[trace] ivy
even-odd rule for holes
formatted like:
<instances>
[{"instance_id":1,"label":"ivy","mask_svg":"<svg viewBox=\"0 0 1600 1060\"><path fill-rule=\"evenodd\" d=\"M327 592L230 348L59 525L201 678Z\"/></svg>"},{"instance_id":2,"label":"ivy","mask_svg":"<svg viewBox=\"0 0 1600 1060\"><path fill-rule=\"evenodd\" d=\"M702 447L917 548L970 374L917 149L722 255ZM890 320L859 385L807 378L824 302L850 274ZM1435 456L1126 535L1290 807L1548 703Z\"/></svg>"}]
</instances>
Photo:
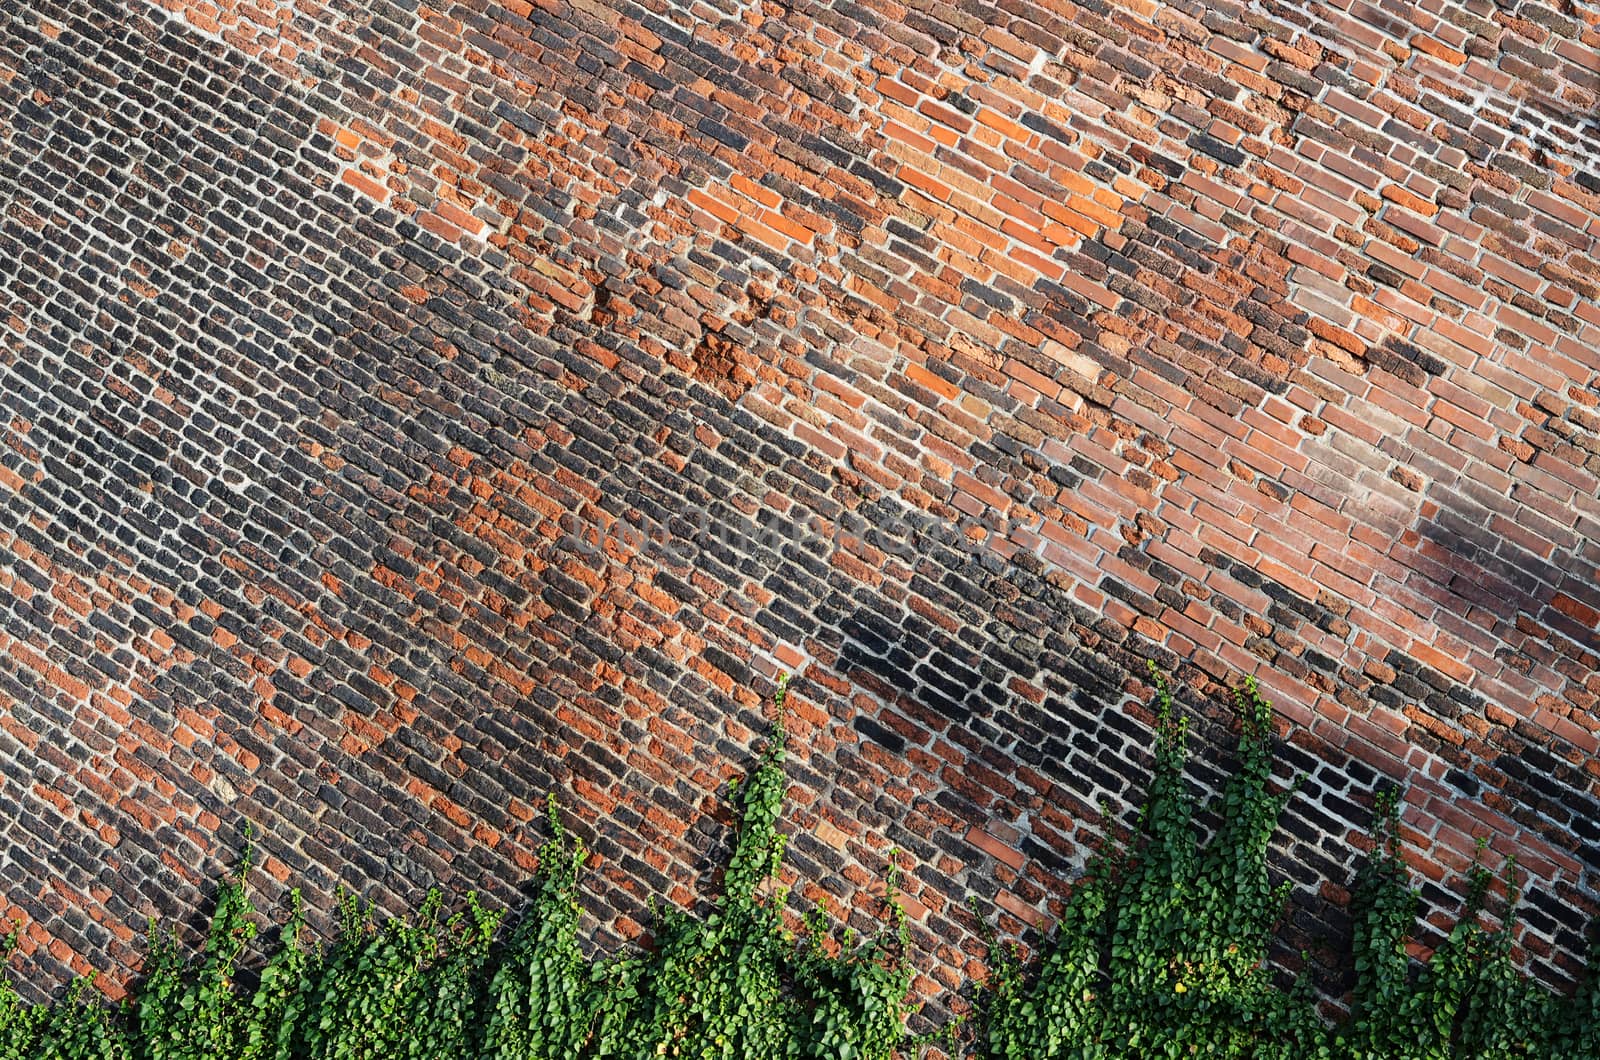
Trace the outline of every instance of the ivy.
<instances>
[{"instance_id":1,"label":"ivy","mask_svg":"<svg viewBox=\"0 0 1600 1060\"><path fill-rule=\"evenodd\" d=\"M1468 902L1456 926L1427 962L1413 961L1407 948L1420 906L1401 855L1398 791L1378 790L1371 849L1361 868L1353 896L1355 985L1348 1017L1331 1025L1319 1014L1310 981L1302 977L1286 990L1276 984L1266 959L1288 892L1270 885L1268 848L1290 791L1272 790L1271 708L1250 680L1235 695L1240 731L1236 770L1203 815L1197 813L1184 778L1186 730L1163 678L1155 673L1157 726L1151 787L1138 832L1096 855L1070 895L1061 921L1030 975L1010 947L995 947L974 1054L1008 1060L1141 1057L1328 1058L1332 1060L1413 1060L1600 1057L1595 976L1571 999L1560 999L1516 971L1511 961L1511 928L1520 885L1513 858L1504 867L1506 899L1496 929L1482 926L1494 876L1476 861L1468 874ZM1203 846L1197 823L1201 818L1219 822Z\"/></svg>"},{"instance_id":2,"label":"ivy","mask_svg":"<svg viewBox=\"0 0 1600 1060\"><path fill-rule=\"evenodd\" d=\"M241 1055L243 1045L245 1001L232 985L237 964L256 932L246 891L246 879L253 860L248 846L236 874L222 883L200 961L192 970L185 968L174 941L161 935L153 921L148 928L150 956L147 962L145 981L134 1006L137 1055L144 1060L204 1060L212 1057Z\"/></svg>"},{"instance_id":3,"label":"ivy","mask_svg":"<svg viewBox=\"0 0 1600 1060\"><path fill-rule=\"evenodd\" d=\"M836 928L826 908L813 908L792 931L783 917L789 896L774 885L786 848L779 822L786 796L784 686L777 692L777 719L753 772L731 788L740 824L719 897L701 918L676 910L658 911L649 946L595 961L584 953L580 891L587 852L551 800L531 901L510 926L469 894L453 914L439 891L430 892L411 917L385 917L350 894L340 897L337 930L328 946L306 946L298 891L264 958L250 961L258 930L247 887L254 860L248 840L238 867L220 883L204 945L191 957L152 925L143 979L127 1003L109 1008L83 978L53 1004L28 1004L0 978L0 1060L350 1060L398 1057L450 1060L581 1060L587 1058L718 1060L885 1060L939 1045L949 1054L1006 1060L1143 1057L1404 1060L1600 1057L1600 985L1592 974L1571 998L1557 997L1515 970L1511 934L1522 879L1513 859L1497 875L1474 860L1462 917L1426 962L1409 956L1420 903L1401 854L1398 791L1378 790L1372 841L1352 892L1354 985L1346 1016L1329 1023L1307 978L1282 988L1267 961L1287 895L1268 875L1268 850L1290 790L1273 785L1271 708L1249 680L1237 692L1238 763L1220 793L1200 807L1185 776L1188 731L1164 679L1155 673L1154 774L1136 830L1102 840L1066 900L1055 932L1031 962L989 928L990 968L975 1015L919 1037L906 1033L912 978L907 920L897 900L900 868L891 853L879 926L863 939ZM16 944L0 939L0 964Z\"/></svg>"}]
</instances>

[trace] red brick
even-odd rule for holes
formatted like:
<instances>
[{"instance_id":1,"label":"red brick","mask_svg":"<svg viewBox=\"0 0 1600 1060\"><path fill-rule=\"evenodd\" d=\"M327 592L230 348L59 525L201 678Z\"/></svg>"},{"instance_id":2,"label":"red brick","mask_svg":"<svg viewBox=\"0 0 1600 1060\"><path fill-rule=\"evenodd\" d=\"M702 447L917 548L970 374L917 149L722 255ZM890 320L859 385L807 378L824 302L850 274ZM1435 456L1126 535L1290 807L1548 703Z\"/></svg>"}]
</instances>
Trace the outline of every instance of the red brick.
<instances>
[{"instance_id":1,"label":"red brick","mask_svg":"<svg viewBox=\"0 0 1600 1060\"><path fill-rule=\"evenodd\" d=\"M441 200L438 205L438 212L442 219L470 234L476 234L482 231L484 225L483 221L449 200Z\"/></svg>"},{"instance_id":2,"label":"red brick","mask_svg":"<svg viewBox=\"0 0 1600 1060\"><path fill-rule=\"evenodd\" d=\"M1024 862L1022 855L1012 847L981 828L974 826L966 833L966 841L977 849L1014 869L1020 869Z\"/></svg>"},{"instance_id":3,"label":"red brick","mask_svg":"<svg viewBox=\"0 0 1600 1060\"><path fill-rule=\"evenodd\" d=\"M1551 606L1571 618L1579 624L1593 628L1600 626L1600 610L1581 603L1571 597L1564 594L1558 594L1551 599Z\"/></svg>"},{"instance_id":4,"label":"red brick","mask_svg":"<svg viewBox=\"0 0 1600 1060\"><path fill-rule=\"evenodd\" d=\"M227 806L301 805L319 833L269 809L262 840L355 885L342 815L293 772L305 754L325 764L325 783L394 827L373 840L463 867L508 896L532 864L534 807L507 802L459 759L468 750L554 778L604 848L593 911L622 936L639 931L630 856L666 875L681 900L703 854L682 839L727 777L777 667L796 670L797 825L822 835L823 869L865 894L877 838L846 836L839 808L892 800L932 857L917 899L936 912L962 902L971 873L988 873L1008 922L1059 898L1020 874L1022 833L1070 862L1092 783L1072 770L1020 761L1004 705L963 727L920 700L918 681L948 663L931 647L907 663L907 687L888 687L841 659L845 644L941 631L1020 700L1044 708L1039 678L1003 672L1019 632L1044 629L1116 688L1144 678L1126 664L1162 645L1222 686L1254 671L1273 693L1287 739L1336 772L1350 755L1437 803L1451 767L1476 775L1496 814L1412 811L1420 864L1448 890L1477 827L1539 874L1580 874L1562 835L1517 824L1553 798L1484 763L1534 743L1593 750L1600 683L1578 634L1597 629L1596 603L1562 576L1593 549L1592 364L1600 320L1585 287L1600 223L1572 115L1540 111L1539 162L1519 129L1514 48L1533 29L1451 23L1427 8L1329 10L1348 84L1304 95L1332 54L1267 10L1248 44L1139 0L1116 23L1165 80L1153 94L1109 64L1123 45L1091 20L1063 50L1018 21L977 28L939 4L889 38L850 10L713 19L704 4L674 14L717 73L700 78L622 7L523 3L481 13L481 38L439 11L353 37L313 5L266 25L261 6L171 0L174 21L119 23L141 83L203 84L179 110L195 197L242 230L225 248L131 218L119 225L184 268L144 255L125 277L57 239L19 260L1 321L12 357L93 406L113 476L147 464L126 446L177 431L196 477L238 469L254 508L194 482L201 515L173 514L169 482L119 482L99 495L53 478L106 479L98 459L48 458L28 391L0 433L0 490L29 531L0 527L6 666L45 709L46 740L0 710L0 725L20 746L74 748L77 731L114 739L115 757L29 803L45 833L114 837L136 867L161 823L232 835ZM776 611L770 552L737 543L716 564L671 555L628 498L646 473L651 509L680 517L713 498L754 521L826 519L816 560L831 596ZM62 216L99 217L83 173L21 142L10 222L45 236ZM250 358L227 348L245 306L316 374L292 422L262 419ZM141 131L114 78L80 78L70 62L38 106L93 131L124 120L119 151ZM198 325L223 368L160 386L170 352L115 337L145 334L152 306ZM293 181L207 101L235 90L268 127L323 146ZM1472 684L1481 711L1368 702L1417 665ZM1585 46L1555 19L1537 27L1552 99L1578 98ZM238 590L224 601L103 499L183 535ZM547 743L503 759L500 730L478 724L537 695ZM437 761L468 798L411 785L411 766L352 761L387 754L401 725L417 761ZM1509 106L1494 159L1469 157L1478 117L1450 97L1462 90ZM1147 741L1111 726L1098 733L1109 775L1136 780ZM207 704L167 733L145 719L162 680ZM990 52L938 63L920 35L938 20ZM262 92L270 68L317 102L315 117ZM169 46L187 27L219 28L238 55L196 36L197 62ZM941 547L890 524L891 511L927 513ZM160 172L133 166L125 193L160 200ZM206 717L256 718L248 750ZM44 882L31 877L0 892L0 906L24 907ZM232 172L296 231L260 222ZM1506 566L1547 590L1503 600ZM292 454L235 445L309 432ZM1073 822L1051 830L1039 805L1073 805ZM298 532L287 539L258 516L277 507ZM77 496L70 530L45 500ZM650 683L635 672L640 647L656 653ZM512 23L537 13L547 34L532 38ZM885 743L848 727L878 717ZM911 534L914 554L873 547ZM1279 144L1289 116L1311 133ZM372 714L332 704L373 695Z\"/></svg>"}]
</instances>

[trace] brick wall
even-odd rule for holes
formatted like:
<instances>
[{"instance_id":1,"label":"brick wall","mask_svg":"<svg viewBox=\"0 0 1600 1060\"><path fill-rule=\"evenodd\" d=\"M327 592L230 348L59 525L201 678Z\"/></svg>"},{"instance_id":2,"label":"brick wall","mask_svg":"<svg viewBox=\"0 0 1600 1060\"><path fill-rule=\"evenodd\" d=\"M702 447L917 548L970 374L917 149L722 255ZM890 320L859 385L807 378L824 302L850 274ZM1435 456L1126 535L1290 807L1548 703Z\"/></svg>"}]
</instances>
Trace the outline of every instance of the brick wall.
<instances>
[{"instance_id":1,"label":"brick wall","mask_svg":"<svg viewBox=\"0 0 1600 1060\"><path fill-rule=\"evenodd\" d=\"M1280 713L1285 771L1305 778L1287 813L1277 864L1298 883L1293 938L1339 937L1341 891L1375 783L1407 785L1406 821L1431 908L1449 907L1477 835L1532 873L1523 953L1541 975L1562 979L1593 901L1600 858L1600 9L1569 3L837 2L270 0L28 0L0 16L0 434L0 913L25 923L22 969L42 986L97 965L120 991L145 914L189 917L246 819L260 827L265 902L299 881L324 908L341 881L398 907L435 880L511 903L531 868L544 792L558 791L597 851L590 907L607 943L638 934L651 892L688 905L727 845L724 779L748 767L775 674L796 671L792 872L799 896L849 907L903 850L920 961L946 984L978 952L962 902L972 893L1011 930L1046 922L1105 800L1125 811L1147 770L1146 659L1176 672L1200 721L1201 781L1215 779L1225 686L1258 673Z\"/></svg>"}]
</instances>

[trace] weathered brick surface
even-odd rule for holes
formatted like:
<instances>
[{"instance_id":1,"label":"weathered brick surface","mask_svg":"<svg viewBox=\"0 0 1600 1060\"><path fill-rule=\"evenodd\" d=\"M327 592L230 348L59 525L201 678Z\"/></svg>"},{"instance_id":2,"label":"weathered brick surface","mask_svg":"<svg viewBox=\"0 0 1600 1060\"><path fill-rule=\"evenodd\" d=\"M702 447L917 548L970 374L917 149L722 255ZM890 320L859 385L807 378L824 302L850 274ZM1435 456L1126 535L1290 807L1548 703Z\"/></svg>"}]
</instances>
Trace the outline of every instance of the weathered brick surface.
<instances>
[{"instance_id":1,"label":"weathered brick surface","mask_svg":"<svg viewBox=\"0 0 1600 1060\"><path fill-rule=\"evenodd\" d=\"M599 854L592 908L611 940L638 932L648 892L686 903L726 838L719 786L747 762L774 674L796 670L796 901L865 895L894 845L904 851L921 958L947 982L979 950L961 901L975 892L1011 927L1045 922L1104 798L1122 807L1146 770L1145 659L1207 693L1257 672L1281 712L1286 764L1306 777L1287 814L1280 868L1306 885L1345 878L1374 783L1400 781L1428 899L1445 905L1480 834L1533 874L1523 949L1542 975L1563 975L1600 870L1600 13L1591 5L1066 3L497 3L31 0L0 15L0 814L0 912L25 922L24 965L44 985L75 969L136 964L144 914L187 914L246 819L260 826L267 892L299 878L324 905L340 880L397 905L434 879L512 901L531 864L543 792L561 792ZM1298 900L1293 922L1306 938L1341 932L1337 886Z\"/></svg>"}]
</instances>

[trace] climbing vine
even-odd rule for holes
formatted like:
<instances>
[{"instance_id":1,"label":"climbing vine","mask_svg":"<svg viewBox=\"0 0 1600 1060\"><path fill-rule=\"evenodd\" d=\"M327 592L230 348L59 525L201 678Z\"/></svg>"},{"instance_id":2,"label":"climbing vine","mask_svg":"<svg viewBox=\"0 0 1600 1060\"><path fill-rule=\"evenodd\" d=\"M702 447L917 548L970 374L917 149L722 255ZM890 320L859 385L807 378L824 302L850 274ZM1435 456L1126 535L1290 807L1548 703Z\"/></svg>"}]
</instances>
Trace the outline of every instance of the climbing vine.
<instances>
[{"instance_id":1,"label":"climbing vine","mask_svg":"<svg viewBox=\"0 0 1600 1060\"><path fill-rule=\"evenodd\" d=\"M1185 780L1187 727L1157 674L1154 776L1137 831L1105 841L1067 898L1058 928L1031 963L991 935L990 969L973 1018L918 1038L906 1033L912 980L907 924L896 898L899 869L891 861L881 927L868 939L835 932L825 910L814 910L790 931L783 916L788 895L772 886L786 848L778 822L786 794L783 686L777 696L778 717L755 770L732 790L741 822L720 897L704 917L661 909L649 948L591 960L582 944L579 891L587 850L566 828L552 798L531 902L508 928L469 894L453 914L435 890L409 918L382 918L352 895L340 898L338 931L327 947L307 946L297 894L265 960L248 961L258 928L247 890L252 854L221 884L203 949L190 958L152 925L143 980L122 1007L105 1006L85 978L51 1004L26 1004L8 981L0 980L0 1060L352 1060L394 1057L487 1060L830 1058L884 1060L937 1044L952 1053L1004 1060L1217 1057L1350 1060L1600 1058L1600 986L1591 975L1573 997L1559 998L1517 972L1511 957L1511 929L1521 876L1508 860L1498 903L1491 871L1475 861L1461 920L1426 962L1413 960L1407 946L1419 907L1400 853L1398 793L1379 791L1372 847L1353 890L1355 985L1345 1017L1326 1021L1306 980L1281 988L1266 960L1287 894L1269 881L1267 851L1290 791L1273 790L1270 707L1251 681L1240 688L1238 766L1216 798L1198 807ZM1204 840L1197 821L1218 822Z\"/></svg>"},{"instance_id":2,"label":"climbing vine","mask_svg":"<svg viewBox=\"0 0 1600 1060\"><path fill-rule=\"evenodd\" d=\"M1155 772L1138 833L1095 857L1069 897L1061 922L1034 969L1023 970L1010 948L997 947L975 1053L1005 1060L1144 1057L1333 1058L1340 1060L1417 1060L1600 1057L1600 1005L1593 974L1576 996L1563 1000L1515 971L1509 956L1518 878L1514 860L1505 864L1506 897L1494 929L1482 924L1494 876L1479 863L1471 869L1467 907L1449 936L1424 963L1413 960L1406 949L1418 916L1418 899L1400 855L1397 792L1378 791L1372 847L1353 890L1355 986L1348 1015L1335 1024L1322 1019L1306 977L1284 990L1276 984L1266 959L1288 892L1269 883L1267 850L1289 794L1271 790L1271 708L1251 680L1236 693L1240 730L1237 767L1216 799L1199 815L1184 780L1186 727L1157 673ZM1201 818L1219 822L1203 846L1196 821Z\"/></svg>"}]
</instances>

